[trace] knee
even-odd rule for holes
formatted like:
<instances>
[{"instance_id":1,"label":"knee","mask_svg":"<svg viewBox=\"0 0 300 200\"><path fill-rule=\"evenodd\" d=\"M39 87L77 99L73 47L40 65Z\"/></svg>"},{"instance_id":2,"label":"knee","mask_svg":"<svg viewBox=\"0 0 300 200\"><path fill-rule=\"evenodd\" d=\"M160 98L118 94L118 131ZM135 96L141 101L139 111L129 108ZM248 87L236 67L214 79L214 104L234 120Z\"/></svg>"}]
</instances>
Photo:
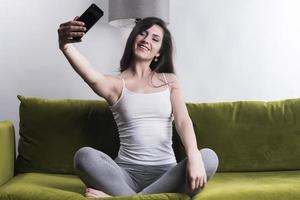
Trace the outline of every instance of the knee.
<instances>
[{"instance_id":1,"label":"knee","mask_svg":"<svg viewBox=\"0 0 300 200\"><path fill-rule=\"evenodd\" d=\"M201 156L203 160L207 174L208 177L210 177L214 174L215 174L219 165L219 160L217 154L212 149L206 148L204 148L200 150Z\"/></svg>"},{"instance_id":2,"label":"knee","mask_svg":"<svg viewBox=\"0 0 300 200\"><path fill-rule=\"evenodd\" d=\"M76 151L76 154L75 152L73 160L74 164L74 167L75 171L80 170L84 165L85 164L89 163L89 159L91 159L92 155L95 150L96 149L94 149L90 147L83 147Z\"/></svg>"}]
</instances>

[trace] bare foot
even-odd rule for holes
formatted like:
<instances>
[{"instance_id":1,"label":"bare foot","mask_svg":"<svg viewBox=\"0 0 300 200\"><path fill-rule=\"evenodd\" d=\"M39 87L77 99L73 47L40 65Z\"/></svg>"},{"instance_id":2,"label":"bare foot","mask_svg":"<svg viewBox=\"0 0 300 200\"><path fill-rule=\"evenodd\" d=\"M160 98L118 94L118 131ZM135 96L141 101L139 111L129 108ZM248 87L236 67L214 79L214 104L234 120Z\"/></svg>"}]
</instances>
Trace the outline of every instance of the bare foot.
<instances>
[{"instance_id":1,"label":"bare foot","mask_svg":"<svg viewBox=\"0 0 300 200\"><path fill-rule=\"evenodd\" d=\"M86 191L85 196L88 197L94 197L92 198L97 197L95 198L100 197L111 197L111 196L99 190L98 190L91 188L86 188Z\"/></svg>"}]
</instances>

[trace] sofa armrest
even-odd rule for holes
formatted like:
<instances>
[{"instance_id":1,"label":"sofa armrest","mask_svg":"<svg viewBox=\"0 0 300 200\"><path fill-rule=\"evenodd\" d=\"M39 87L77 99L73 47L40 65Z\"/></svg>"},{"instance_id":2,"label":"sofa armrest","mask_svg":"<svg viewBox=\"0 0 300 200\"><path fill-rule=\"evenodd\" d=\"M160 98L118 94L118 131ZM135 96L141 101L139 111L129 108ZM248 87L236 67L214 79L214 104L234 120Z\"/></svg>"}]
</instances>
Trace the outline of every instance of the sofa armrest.
<instances>
[{"instance_id":1,"label":"sofa armrest","mask_svg":"<svg viewBox=\"0 0 300 200\"><path fill-rule=\"evenodd\" d=\"M0 186L7 182L10 179L14 176L14 172L15 152L15 134L14 127L11 121L0 121Z\"/></svg>"}]
</instances>

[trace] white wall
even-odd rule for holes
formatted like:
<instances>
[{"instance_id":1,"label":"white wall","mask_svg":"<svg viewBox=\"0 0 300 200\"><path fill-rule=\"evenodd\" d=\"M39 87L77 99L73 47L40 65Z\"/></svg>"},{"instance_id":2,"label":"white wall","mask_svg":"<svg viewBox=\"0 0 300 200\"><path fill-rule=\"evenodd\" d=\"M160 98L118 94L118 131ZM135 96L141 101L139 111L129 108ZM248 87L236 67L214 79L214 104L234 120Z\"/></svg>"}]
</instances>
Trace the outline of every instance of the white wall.
<instances>
[{"instance_id":1,"label":"white wall","mask_svg":"<svg viewBox=\"0 0 300 200\"><path fill-rule=\"evenodd\" d=\"M175 44L175 61L177 74L181 84L182 92L186 101L203 102L250 100L262 100L266 101L300 97L299 71L300 63L300 1L296 0L180 0L171 0L171 21L169 28L172 32ZM0 120L10 120L15 124L16 133L18 133L18 105L17 94L28 96L51 98L68 98L95 99L99 98L73 70L57 47L57 29L60 23L73 19L76 15L80 15L93 1L104 10L105 16L90 31L85 37L83 43L75 44L78 48L90 61L97 70L109 74L116 74L125 43L130 30L126 29L119 29L109 26L107 22L108 0L91 1L87 0L54 0L50 1L30 0L18 1L0 0Z\"/></svg>"},{"instance_id":2,"label":"white wall","mask_svg":"<svg viewBox=\"0 0 300 200\"><path fill-rule=\"evenodd\" d=\"M194 0L192 1L172 1L172 23L170 27L174 35L177 48L177 66L186 99L193 101L222 101L245 100L270 100L300 97L299 71L300 63L300 1L295 0Z\"/></svg>"}]
</instances>

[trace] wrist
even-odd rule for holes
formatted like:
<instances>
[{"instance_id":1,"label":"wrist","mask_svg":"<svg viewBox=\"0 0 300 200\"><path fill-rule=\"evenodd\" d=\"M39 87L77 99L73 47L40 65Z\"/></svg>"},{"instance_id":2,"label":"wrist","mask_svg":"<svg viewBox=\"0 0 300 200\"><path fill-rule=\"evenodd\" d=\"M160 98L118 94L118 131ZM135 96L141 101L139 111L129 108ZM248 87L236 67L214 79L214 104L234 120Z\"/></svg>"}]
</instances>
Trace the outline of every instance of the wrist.
<instances>
[{"instance_id":1,"label":"wrist","mask_svg":"<svg viewBox=\"0 0 300 200\"><path fill-rule=\"evenodd\" d=\"M67 45L60 46L60 50L63 52L67 51L67 50L72 48L74 46L71 44L65 44Z\"/></svg>"},{"instance_id":2,"label":"wrist","mask_svg":"<svg viewBox=\"0 0 300 200\"><path fill-rule=\"evenodd\" d=\"M199 157L199 154L201 157L201 155L198 149L196 148L197 149L189 150L187 153L187 158L190 158Z\"/></svg>"}]
</instances>

